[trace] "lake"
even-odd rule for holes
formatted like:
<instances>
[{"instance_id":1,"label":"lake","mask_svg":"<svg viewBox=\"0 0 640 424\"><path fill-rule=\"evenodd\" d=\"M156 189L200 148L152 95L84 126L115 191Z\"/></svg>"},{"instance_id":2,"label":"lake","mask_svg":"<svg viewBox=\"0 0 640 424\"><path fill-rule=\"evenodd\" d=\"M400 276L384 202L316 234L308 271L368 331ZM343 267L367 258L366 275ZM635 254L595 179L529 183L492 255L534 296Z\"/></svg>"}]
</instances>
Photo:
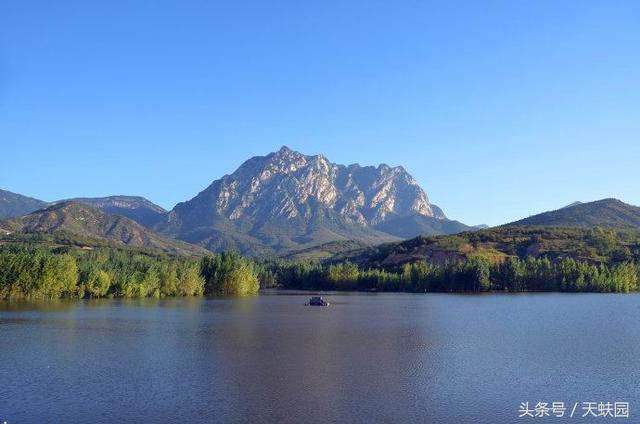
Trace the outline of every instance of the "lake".
<instances>
[{"instance_id":1,"label":"lake","mask_svg":"<svg viewBox=\"0 0 640 424\"><path fill-rule=\"evenodd\" d=\"M400 422L455 423L583 422L583 402L629 402L629 419L593 418L593 422L640 422L640 295L591 294L499 294L479 295L324 293L331 307L304 307L311 294L273 291L251 298L232 299L88 300L36 304L0 303L0 422L14 423L163 422L395 423ZM529 402L531 410L537 402L564 402L567 410L564 418L519 418L522 402ZM577 401L574 419L566 418Z\"/></svg>"}]
</instances>

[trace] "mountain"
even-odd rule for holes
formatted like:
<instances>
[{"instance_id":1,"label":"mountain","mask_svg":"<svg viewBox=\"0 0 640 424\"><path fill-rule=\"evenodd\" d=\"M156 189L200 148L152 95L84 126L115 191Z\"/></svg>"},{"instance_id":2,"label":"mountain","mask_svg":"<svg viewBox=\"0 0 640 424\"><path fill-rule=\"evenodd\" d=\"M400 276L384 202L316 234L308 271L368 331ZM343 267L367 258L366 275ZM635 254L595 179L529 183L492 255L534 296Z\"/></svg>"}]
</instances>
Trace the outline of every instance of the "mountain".
<instances>
[{"instance_id":1,"label":"mountain","mask_svg":"<svg viewBox=\"0 0 640 424\"><path fill-rule=\"evenodd\" d=\"M151 228L164 220L168 212L161 207L142 197L136 196L114 196L90 198L75 198L62 200L50 203L18 194L3 190L0 190L0 219L4 219L22 216L43 208L51 204L55 204L63 202L75 202L87 204L111 214L121 215L133 220L146 227Z\"/></svg>"},{"instance_id":2,"label":"mountain","mask_svg":"<svg viewBox=\"0 0 640 424\"><path fill-rule=\"evenodd\" d=\"M141 196L120 196L114 196L91 198L76 198L64 200L61 202L76 202L86 204L102 210L109 214L121 215L130 219L148 228L152 228L163 220L168 212L164 209Z\"/></svg>"},{"instance_id":3,"label":"mountain","mask_svg":"<svg viewBox=\"0 0 640 424\"><path fill-rule=\"evenodd\" d=\"M431 205L426 194L411 175L401 167L380 166L340 165L329 162L323 155L307 156L283 146L279 151L247 160L233 173L215 181L191 200L178 204L168 215L166 220L154 228L162 233L183 240L201 245L215 251L231 249L250 254L281 253L339 240L356 240L368 243L378 243L423 233L434 234L458 230L462 224L448 224L443 212Z\"/></svg>"},{"instance_id":4,"label":"mountain","mask_svg":"<svg viewBox=\"0 0 640 424\"><path fill-rule=\"evenodd\" d=\"M574 227L591 227L628 228L640 229L640 207L633 206L616 199L605 199L586 203L576 203L560 209L535 215L512 223L506 224L506 226L551 226Z\"/></svg>"},{"instance_id":5,"label":"mountain","mask_svg":"<svg viewBox=\"0 0 640 424\"><path fill-rule=\"evenodd\" d=\"M123 216L108 214L101 210L83 203L69 201L58 203L27 215L0 221L0 230L4 235L32 233L41 233L52 234L62 232L83 238L104 240L114 242L118 245L141 248L173 254L201 256L207 254L204 249L180 241L167 239L156 234L137 223Z\"/></svg>"},{"instance_id":6,"label":"mountain","mask_svg":"<svg viewBox=\"0 0 640 424\"><path fill-rule=\"evenodd\" d=\"M0 219L4 219L24 215L46 206L48 203L43 201L4 190L0 190Z\"/></svg>"}]
</instances>

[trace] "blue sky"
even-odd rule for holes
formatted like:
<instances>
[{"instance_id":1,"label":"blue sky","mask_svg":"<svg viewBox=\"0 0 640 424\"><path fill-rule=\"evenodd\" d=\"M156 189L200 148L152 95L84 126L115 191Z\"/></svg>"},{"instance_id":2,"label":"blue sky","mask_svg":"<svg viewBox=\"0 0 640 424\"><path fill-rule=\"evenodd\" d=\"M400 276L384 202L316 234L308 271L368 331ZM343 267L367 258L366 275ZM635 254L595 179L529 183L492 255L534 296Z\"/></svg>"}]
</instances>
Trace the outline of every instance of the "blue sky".
<instances>
[{"instance_id":1,"label":"blue sky","mask_svg":"<svg viewBox=\"0 0 640 424\"><path fill-rule=\"evenodd\" d=\"M307 154L322 153L336 163L404 165L448 216L470 224L498 224L580 200L614 197L640 205L640 1L471 1L467 2L383 1L64 1L8 0L0 4L0 187L47 200L78 196L138 193L167 208L194 196L216 178L231 172L249 156L265 154L285 145Z\"/></svg>"}]
</instances>

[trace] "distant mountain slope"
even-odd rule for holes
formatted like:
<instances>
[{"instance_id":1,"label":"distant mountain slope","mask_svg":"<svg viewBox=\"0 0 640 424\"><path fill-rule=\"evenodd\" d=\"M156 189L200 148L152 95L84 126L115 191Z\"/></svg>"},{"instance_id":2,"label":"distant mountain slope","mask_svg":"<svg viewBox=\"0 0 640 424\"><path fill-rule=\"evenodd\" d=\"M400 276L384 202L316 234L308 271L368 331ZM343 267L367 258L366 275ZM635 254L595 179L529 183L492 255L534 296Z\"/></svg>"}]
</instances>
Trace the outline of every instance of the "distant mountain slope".
<instances>
[{"instance_id":1,"label":"distant mountain slope","mask_svg":"<svg viewBox=\"0 0 640 424\"><path fill-rule=\"evenodd\" d=\"M316 245L334 241L358 240L371 245L389 241L399 240L399 238L375 230L367 227L346 223L339 218L321 212L307 220L297 217L286 219L269 218L261 221L250 219L232 220L218 215L207 225L181 226L178 233L168 231L165 225L163 233L187 242L197 244L215 252L227 250L233 250L250 256L270 256L276 254L285 254Z\"/></svg>"},{"instance_id":2,"label":"distant mountain slope","mask_svg":"<svg viewBox=\"0 0 640 424\"><path fill-rule=\"evenodd\" d=\"M4 190L0 190L0 219L10 218L27 214L46 206L47 202L18 194Z\"/></svg>"},{"instance_id":3,"label":"distant mountain slope","mask_svg":"<svg viewBox=\"0 0 640 424\"><path fill-rule=\"evenodd\" d=\"M378 230L405 239L415 237L418 235L430 235L453 234L465 231L473 231L475 228L468 226L457 221L432 217L417 215L411 215L407 216L392 217L374 227Z\"/></svg>"},{"instance_id":4,"label":"distant mountain slope","mask_svg":"<svg viewBox=\"0 0 640 424\"><path fill-rule=\"evenodd\" d=\"M89 198L76 198L63 200L87 204L111 214L121 215L133 220L147 228L151 228L163 220L168 212L166 210L143 197L137 196L125 196L120 195L116 196Z\"/></svg>"},{"instance_id":5,"label":"distant mountain slope","mask_svg":"<svg viewBox=\"0 0 640 424\"><path fill-rule=\"evenodd\" d=\"M330 258L336 255L346 254L348 252L357 251L368 248L370 246L362 242L350 240L346 241L335 241L295 251L290 254L285 256L285 259L297 261L321 260Z\"/></svg>"},{"instance_id":6,"label":"distant mountain slope","mask_svg":"<svg viewBox=\"0 0 640 424\"><path fill-rule=\"evenodd\" d=\"M435 218L444 220L448 219L442 209L438 206L432 203L431 206L432 210L434 215L432 216Z\"/></svg>"},{"instance_id":7,"label":"distant mountain slope","mask_svg":"<svg viewBox=\"0 0 640 424\"><path fill-rule=\"evenodd\" d=\"M232 248L248 254L283 253L338 240L356 240L368 243L379 243L425 232L429 234L460 230L462 224L448 223L441 209L432 207L426 194L411 175L401 167L380 166L340 165L329 162L323 155L307 156L283 146L279 151L247 160L233 173L217 180L191 200L178 204L168 215L166 220L155 227L160 232L192 243L196 243L215 251ZM408 218L393 225L388 223L401 218Z\"/></svg>"},{"instance_id":8,"label":"distant mountain slope","mask_svg":"<svg viewBox=\"0 0 640 424\"><path fill-rule=\"evenodd\" d=\"M146 248L172 254L189 255L203 255L207 252L202 248L179 241L167 239L156 234L137 223L123 216L108 214L103 211L82 203L71 201L58 203L27 215L6 220L0 222L0 231L5 234L20 233L50 233L63 232L83 237L107 240L133 247Z\"/></svg>"},{"instance_id":9,"label":"distant mountain slope","mask_svg":"<svg viewBox=\"0 0 640 424\"><path fill-rule=\"evenodd\" d=\"M570 204L563 207L563 208L567 208L575 206L582 204L583 203L579 201L575 201Z\"/></svg>"},{"instance_id":10,"label":"distant mountain slope","mask_svg":"<svg viewBox=\"0 0 640 424\"><path fill-rule=\"evenodd\" d=\"M605 199L587 203L576 203L560 209L535 215L521 220L506 224L506 226L551 226L574 227L597 227L595 226L614 228L633 228L640 229L640 207L633 206L616 199Z\"/></svg>"},{"instance_id":11,"label":"distant mountain slope","mask_svg":"<svg viewBox=\"0 0 640 424\"><path fill-rule=\"evenodd\" d=\"M87 204L102 210L110 214L122 215L133 220L146 227L151 228L166 218L167 211L161 207L142 197L138 196L114 196L90 198L89 197L68 199L52 202L47 202L3 190L0 190L0 219L4 219L22 216L43 208L49 205L65 202L77 202Z\"/></svg>"}]
</instances>

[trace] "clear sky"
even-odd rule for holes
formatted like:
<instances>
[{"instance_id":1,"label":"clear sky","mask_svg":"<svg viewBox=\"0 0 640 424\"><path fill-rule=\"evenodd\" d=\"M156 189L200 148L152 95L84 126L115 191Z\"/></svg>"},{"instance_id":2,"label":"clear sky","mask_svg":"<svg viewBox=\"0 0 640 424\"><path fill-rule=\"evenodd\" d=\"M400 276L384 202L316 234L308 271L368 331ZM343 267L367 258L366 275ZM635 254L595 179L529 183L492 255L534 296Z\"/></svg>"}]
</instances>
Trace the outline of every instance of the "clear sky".
<instances>
[{"instance_id":1,"label":"clear sky","mask_svg":"<svg viewBox=\"0 0 640 424\"><path fill-rule=\"evenodd\" d=\"M0 3L0 188L48 200L70 197L121 194L140 194L167 208L190 198L249 157L267 153L285 145L308 154L322 153L336 163L404 165L448 216L469 224L498 224L580 200L614 197L640 205L640 1L440 1L201 1L53 1L7 0Z\"/></svg>"}]
</instances>

